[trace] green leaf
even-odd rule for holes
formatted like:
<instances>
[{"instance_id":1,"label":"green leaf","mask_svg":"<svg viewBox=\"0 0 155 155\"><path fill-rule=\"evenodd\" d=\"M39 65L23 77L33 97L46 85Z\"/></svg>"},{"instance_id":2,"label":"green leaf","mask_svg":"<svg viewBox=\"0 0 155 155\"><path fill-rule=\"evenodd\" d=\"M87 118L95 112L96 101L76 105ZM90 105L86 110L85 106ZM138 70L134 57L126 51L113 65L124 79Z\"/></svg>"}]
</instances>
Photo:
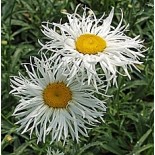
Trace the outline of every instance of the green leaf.
<instances>
[{"instance_id":1,"label":"green leaf","mask_svg":"<svg viewBox=\"0 0 155 155\"><path fill-rule=\"evenodd\" d=\"M33 143L37 140L31 140L31 141L24 143L17 148L12 155L22 155L23 151L30 145L32 144L30 143Z\"/></svg>"},{"instance_id":2,"label":"green leaf","mask_svg":"<svg viewBox=\"0 0 155 155\"><path fill-rule=\"evenodd\" d=\"M138 147L142 145L143 143L148 137L152 131L152 129L149 129L140 139L136 144L135 147Z\"/></svg>"},{"instance_id":3,"label":"green leaf","mask_svg":"<svg viewBox=\"0 0 155 155\"><path fill-rule=\"evenodd\" d=\"M13 9L15 4L15 0L11 0L7 1L7 2L2 8L2 21L4 21L9 17L11 16L12 12Z\"/></svg>"},{"instance_id":4,"label":"green leaf","mask_svg":"<svg viewBox=\"0 0 155 155\"><path fill-rule=\"evenodd\" d=\"M144 145L134 152L135 155L138 155L140 153L150 148L153 148L154 146L153 144L147 144L147 145ZM153 152L152 153L153 153ZM153 155L153 154L152 155Z\"/></svg>"},{"instance_id":5,"label":"green leaf","mask_svg":"<svg viewBox=\"0 0 155 155\"><path fill-rule=\"evenodd\" d=\"M21 26L26 27L30 27L30 25L24 21L16 19L12 19L11 22L12 25Z\"/></svg>"},{"instance_id":6,"label":"green leaf","mask_svg":"<svg viewBox=\"0 0 155 155\"><path fill-rule=\"evenodd\" d=\"M95 142L85 145L82 147L77 155L82 155L83 152L89 148L97 145L98 147L98 145L102 145L102 143L100 142Z\"/></svg>"},{"instance_id":7,"label":"green leaf","mask_svg":"<svg viewBox=\"0 0 155 155\"><path fill-rule=\"evenodd\" d=\"M124 155L124 153L119 147L115 145L116 146L109 144L103 144L102 147L106 150L117 155Z\"/></svg>"},{"instance_id":8,"label":"green leaf","mask_svg":"<svg viewBox=\"0 0 155 155\"><path fill-rule=\"evenodd\" d=\"M136 86L141 86L149 84L145 81L143 80L135 80L133 81L131 83L131 81L127 83L126 82L121 90L123 90L121 91L128 89L138 87Z\"/></svg>"},{"instance_id":9,"label":"green leaf","mask_svg":"<svg viewBox=\"0 0 155 155\"><path fill-rule=\"evenodd\" d=\"M21 33L25 31L25 34L27 30L32 29L32 27L30 26L27 27L24 27L14 32L11 37L15 37L15 36L20 34Z\"/></svg>"},{"instance_id":10,"label":"green leaf","mask_svg":"<svg viewBox=\"0 0 155 155\"><path fill-rule=\"evenodd\" d=\"M147 19L149 19L149 17L143 17L139 19L138 19L136 23L134 24L138 24L142 22L146 22Z\"/></svg>"}]
</instances>

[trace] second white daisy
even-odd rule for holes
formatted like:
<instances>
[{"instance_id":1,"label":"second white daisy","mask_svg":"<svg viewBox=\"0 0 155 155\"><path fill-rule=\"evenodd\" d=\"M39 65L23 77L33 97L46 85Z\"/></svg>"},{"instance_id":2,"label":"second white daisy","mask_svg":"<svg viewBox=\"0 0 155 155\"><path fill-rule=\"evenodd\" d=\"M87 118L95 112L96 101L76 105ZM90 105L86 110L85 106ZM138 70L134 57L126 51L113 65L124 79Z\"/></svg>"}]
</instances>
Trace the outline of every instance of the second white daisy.
<instances>
[{"instance_id":1,"label":"second white daisy","mask_svg":"<svg viewBox=\"0 0 155 155\"><path fill-rule=\"evenodd\" d=\"M123 67L124 73L122 73L130 78L128 68L132 69L132 67L137 68L135 64L141 64L139 58L144 56L141 49L143 48L142 42L139 38L139 36L133 38L126 36L124 32L128 27L122 26L123 14L121 20L117 27L114 27L111 25L114 13L114 9L113 7L108 17L104 19L104 15L99 19L97 19L93 11L85 7L82 17L77 12L78 6L74 12L76 13L71 14L67 13L68 23L61 24L57 23L52 23L47 22L46 25L44 23L43 28L44 28L43 32L50 40L41 46L43 51L44 49L53 51L54 56L62 55L62 59L64 63L70 70L69 74L71 79L79 72L87 72L88 83L89 85L91 81L97 89L96 81L100 83L103 80L107 81L109 86L112 79L114 84L117 84L117 79L116 81L119 66ZM103 73L100 75L97 68L101 68ZM87 10L91 14L87 15ZM60 50L53 50L58 49ZM96 66L99 65L100 67Z\"/></svg>"},{"instance_id":2,"label":"second white daisy","mask_svg":"<svg viewBox=\"0 0 155 155\"><path fill-rule=\"evenodd\" d=\"M22 134L29 131L31 135L34 130L37 137L38 137L38 141L45 141L46 136L49 135L51 136L51 143L54 141L64 140L64 143L69 134L73 140L79 141L79 134L86 136L88 137L87 130L90 126L94 125L98 122L98 118L102 119L103 116L106 110L106 108L103 101L101 101L92 95L93 93L93 88L90 86L82 86L75 79L69 84L66 76L62 75L63 70L62 65L60 69L57 62L50 61L43 55L41 60L35 57L31 61L29 65L24 65L28 76L26 77L21 74L17 76L12 77L11 81L11 85L12 89L11 93L20 98L20 102L16 107L13 115L19 119L17 124L20 124L19 130L22 130Z\"/></svg>"}]
</instances>

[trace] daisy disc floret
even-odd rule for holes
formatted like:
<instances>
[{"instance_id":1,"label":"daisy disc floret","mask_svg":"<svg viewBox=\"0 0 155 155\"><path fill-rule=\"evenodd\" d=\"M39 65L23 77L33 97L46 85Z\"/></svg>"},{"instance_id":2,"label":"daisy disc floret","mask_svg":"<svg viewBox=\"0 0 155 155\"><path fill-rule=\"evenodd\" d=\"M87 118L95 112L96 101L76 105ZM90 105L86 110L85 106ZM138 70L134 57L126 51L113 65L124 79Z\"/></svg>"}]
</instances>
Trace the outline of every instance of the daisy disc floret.
<instances>
[{"instance_id":1,"label":"daisy disc floret","mask_svg":"<svg viewBox=\"0 0 155 155\"><path fill-rule=\"evenodd\" d=\"M26 70L27 76L25 76L20 73L19 72L19 76L13 76L11 79L12 94L19 97L20 99L19 103L15 109L13 115L19 119L17 124L20 124L19 131L22 130L22 134L26 132L30 132L30 137L34 130L34 132L38 138L38 142L41 141L45 142L46 136L51 137L51 143L56 140L57 141L61 140L65 142L69 135L73 140L79 141L79 134L84 136L88 136L87 131L90 127L96 125L99 121L100 118L103 122L103 118L106 108L103 101L100 100L93 96L94 90L92 86L82 86L76 79L69 83L68 84L67 76L63 75L62 73L64 69L61 64L60 66L58 61L53 61L48 59L43 54L41 59L34 57L30 59L30 63L24 65Z\"/></svg>"},{"instance_id":2,"label":"daisy disc floret","mask_svg":"<svg viewBox=\"0 0 155 155\"><path fill-rule=\"evenodd\" d=\"M61 55L61 58L64 63L71 71L67 74L70 76L70 80L79 72L86 72L87 74L88 84L92 83L97 87L96 83L100 83L104 80L110 85L112 79L113 84L117 84L117 73L120 73L118 68L122 67L124 71L120 74L130 77L128 69L134 68L138 70L136 65L142 63L139 61L140 57L144 57L142 48L143 48L142 42L139 38L139 36L132 38L126 35L125 32L128 26L122 25L123 17L123 12L122 17L119 23L116 27L112 26L112 21L114 13L114 7L108 16L103 15L99 20L91 9L85 7L81 17L77 12L78 6L74 12L76 13L71 14L67 13L68 22L64 23L51 23L47 22L43 24L43 28L42 32L48 37L48 41L44 44L41 43L42 47L42 50L52 51L54 57ZM98 71L100 67L102 69L99 71ZM92 12L89 15L88 12Z\"/></svg>"},{"instance_id":3,"label":"daisy disc floret","mask_svg":"<svg viewBox=\"0 0 155 155\"><path fill-rule=\"evenodd\" d=\"M64 82L56 82L54 83L49 83L43 91L43 97L44 101L49 107L58 108L66 108L68 104L68 103L72 98L72 93L70 89L66 85Z\"/></svg>"},{"instance_id":4,"label":"daisy disc floret","mask_svg":"<svg viewBox=\"0 0 155 155\"><path fill-rule=\"evenodd\" d=\"M106 47L106 41L100 37L96 35L92 34L82 34L84 35L80 35L75 42L75 44L76 48L79 53L88 54L97 54L98 52L102 52Z\"/></svg>"}]
</instances>

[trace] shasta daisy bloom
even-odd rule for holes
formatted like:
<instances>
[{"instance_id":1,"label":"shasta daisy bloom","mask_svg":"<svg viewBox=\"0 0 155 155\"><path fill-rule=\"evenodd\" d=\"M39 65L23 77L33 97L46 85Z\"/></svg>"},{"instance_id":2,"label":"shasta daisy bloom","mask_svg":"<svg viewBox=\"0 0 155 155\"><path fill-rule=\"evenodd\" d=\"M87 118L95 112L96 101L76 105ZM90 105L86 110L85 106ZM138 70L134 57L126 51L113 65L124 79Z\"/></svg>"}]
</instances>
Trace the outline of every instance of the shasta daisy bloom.
<instances>
[{"instance_id":1,"label":"shasta daisy bloom","mask_svg":"<svg viewBox=\"0 0 155 155\"><path fill-rule=\"evenodd\" d=\"M143 47L142 42L139 38L139 36L132 38L126 35L125 32L128 26L122 25L123 17L123 12L120 22L116 27L112 26L112 21L114 13L114 9L113 7L108 17L103 16L97 20L97 18L92 10L85 8L82 17L77 12L78 6L74 12L76 13L71 14L67 13L68 22L63 24L59 23L52 23L46 22L43 24L43 28L42 32L47 36L49 40L44 44L40 43L42 46L42 50L46 49L52 51L54 56L62 55L62 59L65 65L67 65L70 70L69 74L71 79L79 72L86 72L88 79L88 85L91 82L96 85L96 82L101 82L102 78L110 84L112 79L113 84L118 84L116 80L118 71L118 67L123 67L124 72L120 74L130 77L128 69L136 68L137 70L136 64L141 64L140 60L139 62L140 57L144 57L142 49ZM98 69L101 68L100 75ZM87 11L92 13L88 14L87 15ZM57 49L59 50L52 50Z\"/></svg>"},{"instance_id":2,"label":"shasta daisy bloom","mask_svg":"<svg viewBox=\"0 0 155 155\"><path fill-rule=\"evenodd\" d=\"M11 85L12 89L11 93L20 98L19 103L15 109L13 115L19 119L17 124L20 124L18 131L22 130L22 134L29 131L31 137L33 130L38 138L38 142L41 141L45 142L45 139L48 134L51 138L51 143L56 140L56 141L63 140L65 144L66 138L70 135L73 140L79 141L79 134L84 136L88 136L87 131L90 127L95 125L99 122L98 118L103 121L103 116L106 110L106 108L103 101L100 100L93 96L93 90L91 86L81 86L76 79L69 83L68 82L67 77L62 74L64 67L58 67L58 62L49 61L44 54L41 59L35 57L30 59L30 63L24 65L27 73L27 78L19 72L19 76L15 76L11 78Z\"/></svg>"}]
</instances>

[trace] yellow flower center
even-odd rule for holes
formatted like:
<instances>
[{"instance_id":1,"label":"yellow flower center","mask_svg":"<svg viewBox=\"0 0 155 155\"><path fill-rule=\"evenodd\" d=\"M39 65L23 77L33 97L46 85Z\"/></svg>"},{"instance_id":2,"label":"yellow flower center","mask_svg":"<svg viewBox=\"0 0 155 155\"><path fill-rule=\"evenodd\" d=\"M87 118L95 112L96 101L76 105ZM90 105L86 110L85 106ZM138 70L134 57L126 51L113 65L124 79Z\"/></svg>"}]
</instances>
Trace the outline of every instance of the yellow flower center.
<instances>
[{"instance_id":1,"label":"yellow flower center","mask_svg":"<svg viewBox=\"0 0 155 155\"><path fill-rule=\"evenodd\" d=\"M58 82L60 83L52 83L48 84L46 88L44 89L43 93L43 97L45 104L46 104L50 107L57 108L66 108L66 107L68 103L72 98L72 94L69 87L68 87L62 82Z\"/></svg>"},{"instance_id":2,"label":"yellow flower center","mask_svg":"<svg viewBox=\"0 0 155 155\"><path fill-rule=\"evenodd\" d=\"M84 54L97 54L99 52L103 52L106 47L106 41L102 38L99 36L92 34L84 34L80 36L79 36L76 41L75 44L77 51Z\"/></svg>"}]
</instances>

